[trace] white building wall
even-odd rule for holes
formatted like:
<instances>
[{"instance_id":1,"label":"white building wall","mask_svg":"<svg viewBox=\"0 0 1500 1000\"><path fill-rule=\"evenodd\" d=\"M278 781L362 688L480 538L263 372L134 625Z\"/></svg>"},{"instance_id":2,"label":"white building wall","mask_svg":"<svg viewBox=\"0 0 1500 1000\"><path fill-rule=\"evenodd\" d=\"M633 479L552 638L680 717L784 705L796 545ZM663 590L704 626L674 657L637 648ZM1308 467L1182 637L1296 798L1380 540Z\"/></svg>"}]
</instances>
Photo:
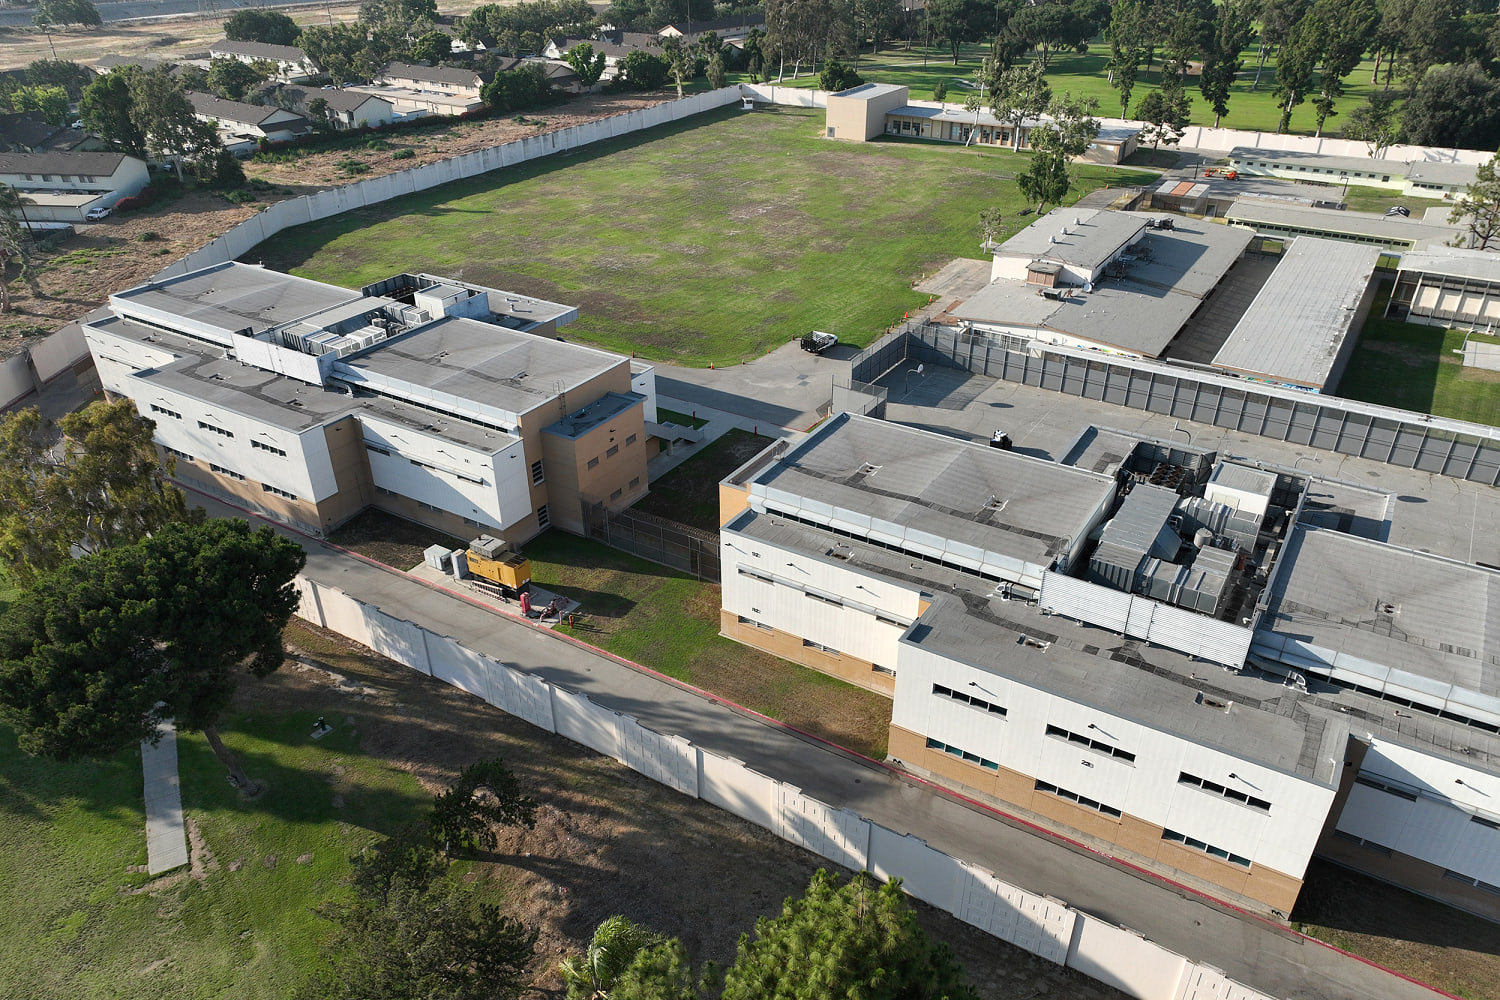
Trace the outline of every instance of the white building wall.
<instances>
[{"instance_id":1,"label":"white building wall","mask_svg":"<svg viewBox=\"0 0 1500 1000\"><path fill-rule=\"evenodd\" d=\"M121 390L134 401L140 414L156 422L155 441L191 456L196 460L226 468L250 480L274 486L304 500L320 501L337 492L338 488L322 424L300 432L268 426L259 421L210 402L171 390L144 379L133 379ZM199 426L200 421L230 432L230 437ZM151 409L153 404L180 414L180 419ZM287 453L283 456L251 444L255 441Z\"/></svg>"},{"instance_id":2,"label":"white building wall","mask_svg":"<svg viewBox=\"0 0 1500 1000\"><path fill-rule=\"evenodd\" d=\"M1365 756L1361 772L1402 785L1417 795L1416 801L1356 783L1339 818L1337 829L1449 870L1492 884L1500 884L1500 830L1486 824L1500 822L1500 777L1412 749L1376 740Z\"/></svg>"},{"instance_id":3,"label":"white building wall","mask_svg":"<svg viewBox=\"0 0 1500 1000\"><path fill-rule=\"evenodd\" d=\"M881 666L896 669L899 639L918 614L918 588L895 584L873 574L825 562L727 530L721 534L722 607L728 611ZM842 606L808 596L808 592L843 602Z\"/></svg>"},{"instance_id":4,"label":"white building wall","mask_svg":"<svg viewBox=\"0 0 1500 1000\"><path fill-rule=\"evenodd\" d=\"M528 469L521 440L502 437L503 446L492 454L464 447L449 439L425 433L367 411L359 414L374 485L438 508L503 530L532 514ZM369 449L372 445L390 454Z\"/></svg>"},{"instance_id":5,"label":"white building wall","mask_svg":"<svg viewBox=\"0 0 1500 1000\"><path fill-rule=\"evenodd\" d=\"M892 724L997 762L1000 766L1040 779L1283 872L1299 874L1305 869L1336 790L1202 745L1159 730L938 655L905 642L898 658ZM1270 814L1178 781L1183 771L1241 790L1272 803ZM1050 724L1136 754L1131 763L1045 733ZM1004 717L932 692L934 683L1005 707Z\"/></svg>"}]
</instances>

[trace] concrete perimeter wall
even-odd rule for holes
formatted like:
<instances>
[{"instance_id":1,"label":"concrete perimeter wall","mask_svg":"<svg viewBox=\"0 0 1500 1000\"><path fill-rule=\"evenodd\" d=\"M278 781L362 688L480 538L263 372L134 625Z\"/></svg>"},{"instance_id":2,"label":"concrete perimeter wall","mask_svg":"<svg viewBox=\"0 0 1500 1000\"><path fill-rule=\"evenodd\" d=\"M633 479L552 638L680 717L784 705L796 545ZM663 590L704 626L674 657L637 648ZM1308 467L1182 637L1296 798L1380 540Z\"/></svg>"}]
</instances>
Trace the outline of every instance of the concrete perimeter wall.
<instances>
[{"instance_id":1,"label":"concrete perimeter wall","mask_svg":"<svg viewBox=\"0 0 1500 1000\"><path fill-rule=\"evenodd\" d=\"M273 204L204 246L159 271L154 277L175 275L239 258L282 230L539 158L666 124L743 100L738 86L727 87L502 144L379 177L371 178ZM0 410L15 406L69 368L91 361L88 349L78 324L71 324L0 363Z\"/></svg>"},{"instance_id":2,"label":"concrete perimeter wall","mask_svg":"<svg viewBox=\"0 0 1500 1000\"><path fill-rule=\"evenodd\" d=\"M405 666L440 679L546 731L563 735L679 792L709 802L851 871L868 870L883 879L901 878L906 892L992 935L1053 962L1071 967L1143 1000L1272 1000L1267 996L1228 979L1218 970L1194 963L1129 931L1070 908L1066 903L1009 885L988 871L930 847L924 840L892 831L853 812L821 802L795 786L760 773L740 761L646 727L632 717L593 703L592 699L465 648L451 637L438 635L329 586L299 576L300 617L348 637Z\"/></svg>"}]
</instances>

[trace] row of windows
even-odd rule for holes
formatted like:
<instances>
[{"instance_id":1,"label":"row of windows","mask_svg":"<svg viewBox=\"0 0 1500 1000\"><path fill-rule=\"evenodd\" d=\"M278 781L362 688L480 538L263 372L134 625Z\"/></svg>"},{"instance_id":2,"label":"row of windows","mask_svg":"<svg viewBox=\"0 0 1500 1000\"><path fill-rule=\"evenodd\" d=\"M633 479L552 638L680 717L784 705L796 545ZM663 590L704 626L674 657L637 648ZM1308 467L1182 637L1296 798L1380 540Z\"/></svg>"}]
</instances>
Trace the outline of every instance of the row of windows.
<instances>
[{"instance_id":1,"label":"row of windows","mask_svg":"<svg viewBox=\"0 0 1500 1000\"><path fill-rule=\"evenodd\" d=\"M168 454L176 458L190 462L195 461L194 456L167 446L163 446L163 450Z\"/></svg>"},{"instance_id":2,"label":"row of windows","mask_svg":"<svg viewBox=\"0 0 1500 1000\"><path fill-rule=\"evenodd\" d=\"M284 450L257 440L251 439L251 448L266 451L281 457L286 457L288 453Z\"/></svg>"},{"instance_id":3,"label":"row of windows","mask_svg":"<svg viewBox=\"0 0 1500 1000\"><path fill-rule=\"evenodd\" d=\"M829 646L806 639L802 639L802 645L806 648L812 648L833 656L841 656L840 651Z\"/></svg>"},{"instance_id":4,"label":"row of windows","mask_svg":"<svg viewBox=\"0 0 1500 1000\"><path fill-rule=\"evenodd\" d=\"M1411 240L1389 237L1385 238L1352 233L1282 224L1273 224L1230 218L1231 224L1251 227L1261 236L1309 236L1346 242L1361 243L1382 246L1392 246L1402 249L1408 249L1413 245Z\"/></svg>"},{"instance_id":5,"label":"row of windows","mask_svg":"<svg viewBox=\"0 0 1500 1000\"><path fill-rule=\"evenodd\" d=\"M776 581L773 577L754 569L739 565L736 570L739 574L768 584L775 585ZM803 590L804 595L810 599L837 607L845 607L841 599L808 590ZM888 615L877 611L875 615L876 622L904 629L908 627L908 624ZM634 488L638 481L633 479L630 487ZM760 553L752 553L758 557Z\"/></svg>"},{"instance_id":6,"label":"row of windows","mask_svg":"<svg viewBox=\"0 0 1500 1000\"><path fill-rule=\"evenodd\" d=\"M1064 729L1054 725L1046 726L1046 736L1063 739L1086 748L1118 759L1128 763L1133 762L1136 758L1135 754L1118 748L1110 744L1079 734Z\"/></svg>"},{"instance_id":7,"label":"row of windows","mask_svg":"<svg viewBox=\"0 0 1500 1000\"><path fill-rule=\"evenodd\" d=\"M769 632L774 632L774 628L768 624L743 616L738 616L738 623L752 625L758 629Z\"/></svg>"},{"instance_id":8,"label":"row of windows","mask_svg":"<svg viewBox=\"0 0 1500 1000\"><path fill-rule=\"evenodd\" d=\"M1392 175L1345 170L1332 167L1324 167L1266 162L1246 162L1241 164L1236 161L1237 165L1248 167L1258 167L1272 169L1295 170L1299 172L1325 173L1331 175L1342 177L1375 179L1378 175L1383 182L1390 182Z\"/></svg>"},{"instance_id":9,"label":"row of windows","mask_svg":"<svg viewBox=\"0 0 1500 1000\"><path fill-rule=\"evenodd\" d=\"M542 460L538 460L531 463L530 471L533 485L540 485L545 481L544 464Z\"/></svg>"},{"instance_id":10,"label":"row of windows","mask_svg":"<svg viewBox=\"0 0 1500 1000\"><path fill-rule=\"evenodd\" d=\"M1035 786L1036 790L1057 796L1109 816L1117 818L1121 817L1123 813L1119 809L1097 801L1067 789L1061 788L1045 781L1035 780Z\"/></svg>"},{"instance_id":11,"label":"row of windows","mask_svg":"<svg viewBox=\"0 0 1500 1000\"><path fill-rule=\"evenodd\" d=\"M1253 808L1269 813L1272 805L1269 801L1252 796L1240 791L1186 772L1180 772L1179 783L1194 786L1211 793L1246 804Z\"/></svg>"},{"instance_id":12,"label":"row of windows","mask_svg":"<svg viewBox=\"0 0 1500 1000\"><path fill-rule=\"evenodd\" d=\"M1500 895L1500 886L1489 883L1453 870L1445 870L1443 878L1475 887L1492 894Z\"/></svg>"},{"instance_id":13,"label":"row of windows","mask_svg":"<svg viewBox=\"0 0 1500 1000\"><path fill-rule=\"evenodd\" d=\"M1414 803L1418 798L1416 791L1396 783L1362 772L1355 777L1355 783L1379 790Z\"/></svg>"},{"instance_id":14,"label":"row of windows","mask_svg":"<svg viewBox=\"0 0 1500 1000\"><path fill-rule=\"evenodd\" d=\"M183 414L153 403L150 406L150 410L155 413L181 420Z\"/></svg>"},{"instance_id":15,"label":"row of windows","mask_svg":"<svg viewBox=\"0 0 1500 1000\"><path fill-rule=\"evenodd\" d=\"M410 464L432 471L448 474L463 481L483 485L485 480L454 470L444 468L416 458L408 458Z\"/></svg>"},{"instance_id":16,"label":"row of windows","mask_svg":"<svg viewBox=\"0 0 1500 1000\"><path fill-rule=\"evenodd\" d=\"M298 501L299 497L288 491L263 483L262 486L262 491L291 500Z\"/></svg>"},{"instance_id":17,"label":"row of windows","mask_svg":"<svg viewBox=\"0 0 1500 1000\"><path fill-rule=\"evenodd\" d=\"M929 737L925 740L928 749L937 749L990 770L998 772L999 767L998 763L981 757L978 755Z\"/></svg>"},{"instance_id":18,"label":"row of windows","mask_svg":"<svg viewBox=\"0 0 1500 1000\"><path fill-rule=\"evenodd\" d=\"M1342 830L1335 829L1333 836L1337 839L1353 843L1386 857L1390 857L1392 853L1391 848L1373 841L1362 838Z\"/></svg>"},{"instance_id":19,"label":"row of windows","mask_svg":"<svg viewBox=\"0 0 1500 1000\"><path fill-rule=\"evenodd\" d=\"M609 458L615 456L620 450L620 445L611 445L606 451L604 457ZM600 460L597 456L588 460L586 464L586 469L593 469L597 467ZM635 443L637 439L637 435L633 433L626 437L625 443L627 446Z\"/></svg>"},{"instance_id":20,"label":"row of windows","mask_svg":"<svg viewBox=\"0 0 1500 1000\"><path fill-rule=\"evenodd\" d=\"M392 454L388 449L368 442L366 442L365 445L366 449L372 452L388 457Z\"/></svg>"},{"instance_id":21,"label":"row of windows","mask_svg":"<svg viewBox=\"0 0 1500 1000\"><path fill-rule=\"evenodd\" d=\"M239 473L224 467L210 463L210 469L214 472L239 481L244 481L246 477Z\"/></svg>"},{"instance_id":22,"label":"row of windows","mask_svg":"<svg viewBox=\"0 0 1500 1000\"><path fill-rule=\"evenodd\" d=\"M1245 868L1250 868L1252 864L1251 860L1198 840L1172 830L1164 830L1161 839L1181 844L1220 859Z\"/></svg>"},{"instance_id":23,"label":"row of windows","mask_svg":"<svg viewBox=\"0 0 1500 1000\"><path fill-rule=\"evenodd\" d=\"M933 684L931 693L967 704L978 709L1003 717L1007 716L1007 708L938 684Z\"/></svg>"},{"instance_id":24,"label":"row of windows","mask_svg":"<svg viewBox=\"0 0 1500 1000\"><path fill-rule=\"evenodd\" d=\"M213 432L222 435L226 437L233 438L234 434L229 430L213 425L201 420L197 422L199 428Z\"/></svg>"},{"instance_id":25,"label":"row of windows","mask_svg":"<svg viewBox=\"0 0 1500 1000\"><path fill-rule=\"evenodd\" d=\"M811 526L820 530L844 537L851 538L873 546L899 552L914 559L932 563L971 576L997 583L1001 582L1001 576L987 573L899 545L886 543L862 534L858 534L776 507L767 505L767 514Z\"/></svg>"}]
</instances>

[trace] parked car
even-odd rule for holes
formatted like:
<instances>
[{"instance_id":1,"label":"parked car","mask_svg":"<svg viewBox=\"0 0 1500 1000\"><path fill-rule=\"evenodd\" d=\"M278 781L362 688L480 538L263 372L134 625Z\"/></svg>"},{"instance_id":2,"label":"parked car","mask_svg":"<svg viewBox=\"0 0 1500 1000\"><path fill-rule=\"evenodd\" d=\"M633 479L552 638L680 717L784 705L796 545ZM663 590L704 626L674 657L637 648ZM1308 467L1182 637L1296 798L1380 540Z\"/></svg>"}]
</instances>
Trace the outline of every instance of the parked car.
<instances>
[{"instance_id":1,"label":"parked car","mask_svg":"<svg viewBox=\"0 0 1500 1000\"><path fill-rule=\"evenodd\" d=\"M111 213L111 209L107 207L96 207L86 211L86 219L89 221L98 221L108 217Z\"/></svg>"}]
</instances>

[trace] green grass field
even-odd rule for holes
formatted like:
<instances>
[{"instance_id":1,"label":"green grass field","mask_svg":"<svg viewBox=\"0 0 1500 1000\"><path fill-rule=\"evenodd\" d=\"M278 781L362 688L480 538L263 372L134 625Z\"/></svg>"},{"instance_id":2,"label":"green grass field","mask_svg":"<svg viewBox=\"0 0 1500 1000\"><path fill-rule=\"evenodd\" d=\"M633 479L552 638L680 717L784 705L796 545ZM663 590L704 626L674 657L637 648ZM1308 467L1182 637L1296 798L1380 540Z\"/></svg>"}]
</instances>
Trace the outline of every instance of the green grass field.
<instances>
[{"instance_id":1,"label":"green grass field","mask_svg":"<svg viewBox=\"0 0 1500 1000\"><path fill-rule=\"evenodd\" d=\"M1500 373L1463 367L1461 350L1466 336L1463 332L1380 319L1387 298L1383 294L1376 302L1336 393L1344 397L1500 427ZM1500 339L1476 334L1470 337L1490 343L1500 343Z\"/></svg>"},{"instance_id":2,"label":"green grass field","mask_svg":"<svg viewBox=\"0 0 1500 1000\"><path fill-rule=\"evenodd\" d=\"M823 112L779 108L754 112L724 111L434 190L283 233L255 250L269 265L350 288L401 271L423 270L578 305L582 316L564 335L614 350L686 364L730 363L755 357L813 328L836 332L846 343L865 345L927 298L910 289L923 273L956 256L979 256L977 213L997 204L1018 229L1023 202L1011 177L1029 161L1024 154L898 143L842 144L821 139ZM1083 166L1075 198L1093 187L1151 179L1139 171Z\"/></svg>"},{"instance_id":3,"label":"green grass field","mask_svg":"<svg viewBox=\"0 0 1500 1000\"><path fill-rule=\"evenodd\" d=\"M317 744L307 738L318 710L311 705L306 712L230 716L220 731L253 775L272 787L258 803L242 803L201 736L183 736L178 743L184 812L197 823L214 858L200 879L172 874L152 883L148 875L127 870L146 861L140 754L132 748L103 763L56 764L19 752L11 730L0 727L0 962L0 996L29 998L190 997L285 998L313 962L322 929L311 908L336 893L348 870L348 858L379 834L416 817L428 801L412 777L361 757L357 739L344 724Z\"/></svg>"},{"instance_id":4,"label":"green grass field","mask_svg":"<svg viewBox=\"0 0 1500 1000\"><path fill-rule=\"evenodd\" d=\"M956 82L973 80L989 50L988 44L962 45L957 66L948 46L914 47L909 51L891 47L874 56L863 54L856 69L866 81L908 85L913 99L932 100L934 87L940 80L948 84L947 102L962 102L967 91ZM1122 113L1118 93L1108 81L1109 46L1096 40L1086 53L1055 52L1048 63L1047 76L1054 93L1098 98L1102 115L1116 117ZM1253 91L1257 53L1253 46L1242 53L1244 66L1232 90L1222 128L1275 132L1280 116L1275 89L1275 58L1268 58L1258 87ZM1371 88L1372 61L1364 61L1345 78L1345 92L1334 108L1339 113L1324 124L1326 134L1336 134L1345 116L1364 101ZM1184 87L1193 100L1191 124L1213 126L1213 109L1198 91L1198 76L1188 76ZM1290 132L1313 135L1317 123L1309 100L1293 110ZM1160 60L1148 72L1140 70L1132 96L1132 108L1148 91L1160 85ZM793 80L790 65L779 85L817 88L817 75L805 73Z\"/></svg>"}]
</instances>

